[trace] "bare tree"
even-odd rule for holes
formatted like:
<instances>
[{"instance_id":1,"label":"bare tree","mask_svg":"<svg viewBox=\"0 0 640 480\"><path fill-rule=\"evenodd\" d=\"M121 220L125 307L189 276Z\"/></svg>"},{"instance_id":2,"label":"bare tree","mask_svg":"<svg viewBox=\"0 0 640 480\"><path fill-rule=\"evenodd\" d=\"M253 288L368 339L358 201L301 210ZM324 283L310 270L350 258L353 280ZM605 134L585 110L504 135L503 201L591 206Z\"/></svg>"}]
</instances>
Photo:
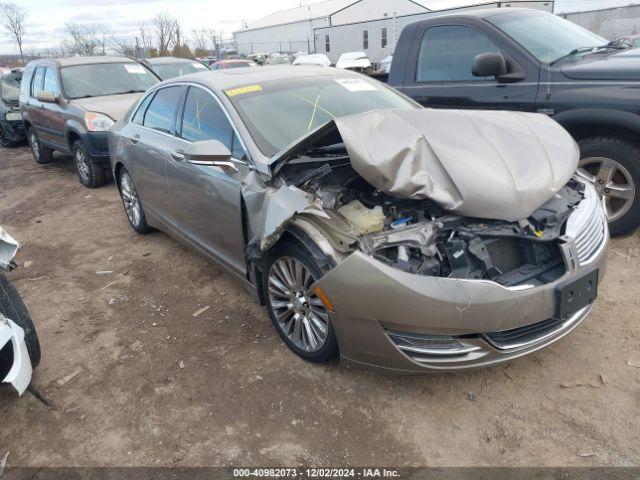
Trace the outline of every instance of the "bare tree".
<instances>
[{"instance_id":1,"label":"bare tree","mask_svg":"<svg viewBox=\"0 0 640 480\"><path fill-rule=\"evenodd\" d=\"M173 45L176 39L176 29L177 21L172 17L165 13L158 13L153 21L155 26L156 34L158 41L158 52L159 56L164 56L168 55L170 47Z\"/></svg>"},{"instance_id":2,"label":"bare tree","mask_svg":"<svg viewBox=\"0 0 640 480\"><path fill-rule=\"evenodd\" d=\"M110 48L116 53L122 55L133 56L137 56L136 46L132 40L127 38L121 38L111 37L109 41Z\"/></svg>"},{"instance_id":3,"label":"bare tree","mask_svg":"<svg viewBox=\"0 0 640 480\"><path fill-rule=\"evenodd\" d=\"M70 54L87 55L94 55L100 44L100 42L97 37L96 27L92 25L82 25L74 23L67 23L65 26L68 33L71 37L71 42L63 42L62 47L64 49Z\"/></svg>"},{"instance_id":4,"label":"bare tree","mask_svg":"<svg viewBox=\"0 0 640 480\"><path fill-rule=\"evenodd\" d=\"M24 64L23 46L23 38L25 31L25 22L27 15L27 10L23 7L11 2L9 2L0 4L1 20L2 24L6 30L14 39L18 47L22 64Z\"/></svg>"},{"instance_id":5,"label":"bare tree","mask_svg":"<svg viewBox=\"0 0 640 480\"><path fill-rule=\"evenodd\" d=\"M207 35L212 45L215 52L217 58L219 58L219 52L220 36L216 31L212 29L208 29L207 31Z\"/></svg>"},{"instance_id":6,"label":"bare tree","mask_svg":"<svg viewBox=\"0 0 640 480\"><path fill-rule=\"evenodd\" d=\"M206 29L200 29L198 30L193 30L192 35L193 43L196 57L202 57L208 55L208 37Z\"/></svg>"}]
</instances>

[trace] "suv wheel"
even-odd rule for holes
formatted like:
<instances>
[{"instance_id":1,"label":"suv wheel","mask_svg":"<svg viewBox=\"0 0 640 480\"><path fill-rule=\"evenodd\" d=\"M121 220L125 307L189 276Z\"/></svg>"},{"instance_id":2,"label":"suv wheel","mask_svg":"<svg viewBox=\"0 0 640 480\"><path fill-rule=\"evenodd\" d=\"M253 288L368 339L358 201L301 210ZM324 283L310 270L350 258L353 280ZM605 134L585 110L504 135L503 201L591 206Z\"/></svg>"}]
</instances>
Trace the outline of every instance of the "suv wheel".
<instances>
[{"instance_id":1,"label":"suv wheel","mask_svg":"<svg viewBox=\"0 0 640 480\"><path fill-rule=\"evenodd\" d=\"M47 164L53 162L53 150L43 146L40 141L34 128L29 128L27 135L29 144L35 161L39 164Z\"/></svg>"},{"instance_id":2,"label":"suv wheel","mask_svg":"<svg viewBox=\"0 0 640 480\"><path fill-rule=\"evenodd\" d=\"M293 352L305 360L315 363L326 363L338 355L338 346L335 332L332 326L327 308L309 287L322 276L321 269L314 257L303 247L296 242L288 241L279 246L267 261L262 280L268 310L273 323L281 338Z\"/></svg>"},{"instance_id":3,"label":"suv wheel","mask_svg":"<svg viewBox=\"0 0 640 480\"><path fill-rule=\"evenodd\" d=\"M129 173L123 166L118 177L118 184L125 211L130 224L135 231L139 233L147 233L153 230L147 223L146 219L137 191Z\"/></svg>"},{"instance_id":4,"label":"suv wheel","mask_svg":"<svg viewBox=\"0 0 640 480\"><path fill-rule=\"evenodd\" d=\"M78 175L81 184L88 188L95 188L103 186L105 183L105 172L104 168L92 159L82 141L78 140L73 143L72 152L74 161Z\"/></svg>"},{"instance_id":5,"label":"suv wheel","mask_svg":"<svg viewBox=\"0 0 640 480\"><path fill-rule=\"evenodd\" d=\"M604 200L608 217L610 231L613 236L629 233L640 225L640 202L637 197L640 192L640 148L633 144L617 137L594 137L580 141L581 155L579 167L579 173L585 178L592 182Z\"/></svg>"}]
</instances>

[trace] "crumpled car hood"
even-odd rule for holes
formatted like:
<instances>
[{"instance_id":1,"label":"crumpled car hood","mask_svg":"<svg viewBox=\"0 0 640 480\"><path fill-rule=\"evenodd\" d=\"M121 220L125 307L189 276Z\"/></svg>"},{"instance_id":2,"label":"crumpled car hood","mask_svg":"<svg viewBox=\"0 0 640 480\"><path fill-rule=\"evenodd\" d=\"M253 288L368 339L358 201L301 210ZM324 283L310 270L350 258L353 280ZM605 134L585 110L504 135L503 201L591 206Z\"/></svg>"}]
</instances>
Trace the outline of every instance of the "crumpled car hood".
<instances>
[{"instance_id":1,"label":"crumpled car hood","mask_svg":"<svg viewBox=\"0 0 640 480\"><path fill-rule=\"evenodd\" d=\"M562 188L576 171L579 157L578 146L569 134L556 122L544 115L519 112L469 110L403 109L382 109L339 118L315 131L275 157L273 161L281 160L313 142L314 137L324 136L332 128L337 128L343 140L353 167L366 181L378 189L398 198L431 199L447 210L464 216L509 221L515 221L526 218Z\"/></svg>"}]
</instances>

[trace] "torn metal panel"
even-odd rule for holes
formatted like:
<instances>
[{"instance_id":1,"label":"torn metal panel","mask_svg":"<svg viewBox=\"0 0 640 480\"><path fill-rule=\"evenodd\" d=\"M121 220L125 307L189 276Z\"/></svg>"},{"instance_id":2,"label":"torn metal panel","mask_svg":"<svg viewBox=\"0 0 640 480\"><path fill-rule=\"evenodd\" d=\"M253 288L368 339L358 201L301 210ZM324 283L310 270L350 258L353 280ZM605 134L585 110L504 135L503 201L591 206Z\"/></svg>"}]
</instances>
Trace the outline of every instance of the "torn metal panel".
<instances>
[{"instance_id":1,"label":"torn metal panel","mask_svg":"<svg viewBox=\"0 0 640 480\"><path fill-rule=\"evenodd\" d=\"M13 260L14 257L20 247L19 242L10 235L0 226L0 270L8 271L14 267Z\"/></svg>"},{"instance_id":2,"label":"torn metal panel","mask_svg":"<svg viewBox=\"0 0 640 480\"><path fill-rule=\"evenodd\" d=\"M329 218L322 208L321 201L313 196L294 186L288 185L282 182L277 186L270 186L255 172L250 172L244 179L242 193L247 210L247 216L249 235L249 244L254 248L258 248L262 251L266 250L276 242L284 230L288 222L297 214L304 213Z\"/></svg>"},{"instance_id":3,"label":"torn metal panel","mask_svg":"<svg viewBox=\"0 0 640 480\"><path fill-rule=\"evenodd\" d=\"M433 199L443 208L462 215L508 221L515 221L527 217L567 183L577 168L579 153L577 145L566 131L554 121L543 115L515 112L458 110L404 109L371 111L334 120L349 154L353 168L368 182L382 191L400 198Z\"/></svg>"}]
</instances>

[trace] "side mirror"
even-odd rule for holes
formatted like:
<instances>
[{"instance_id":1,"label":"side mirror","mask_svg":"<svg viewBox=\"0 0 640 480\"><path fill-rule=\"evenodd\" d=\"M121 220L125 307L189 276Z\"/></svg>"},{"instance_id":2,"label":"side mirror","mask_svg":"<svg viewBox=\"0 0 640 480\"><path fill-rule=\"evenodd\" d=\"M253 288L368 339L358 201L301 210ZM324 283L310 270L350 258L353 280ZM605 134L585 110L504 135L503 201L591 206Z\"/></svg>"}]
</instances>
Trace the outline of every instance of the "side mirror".
<instances>
[{"instance_id":1,"label":"side mirror","mask_svg":"<svg viewBox=\"0 0 640 480\"><path fill-rule=\"evenodd\" d=\"M57 103L58 98L57 97L52 91L40 91L37 95L37 100L44 103Z\"/></svg>"},{"instance_id":2,"label":"side mirror","mask_svg":"<svg viewBox=\"0 0 640 480\"><path fill-rule=\"evenodd\" d=\"M200 165L215 166L219 167L226 173L236 173L238 170L234 163L231 161L232 155L228 148L224 144L217 140L206 140L194 142L184 151L184 156L189 163Z\"/></svg>"},{"instance_id":3,"label":"side mirror","mask_svg":"<svg viewBox=\"0 0 640 480\"><path fill-rule=\"evenodd\" d=\"M479 77L498 77L508 73L506 61L504 57L501 53L488 52L477 55L474 59L472 67L472 75Z\"/></svg>"}]
</instances>

